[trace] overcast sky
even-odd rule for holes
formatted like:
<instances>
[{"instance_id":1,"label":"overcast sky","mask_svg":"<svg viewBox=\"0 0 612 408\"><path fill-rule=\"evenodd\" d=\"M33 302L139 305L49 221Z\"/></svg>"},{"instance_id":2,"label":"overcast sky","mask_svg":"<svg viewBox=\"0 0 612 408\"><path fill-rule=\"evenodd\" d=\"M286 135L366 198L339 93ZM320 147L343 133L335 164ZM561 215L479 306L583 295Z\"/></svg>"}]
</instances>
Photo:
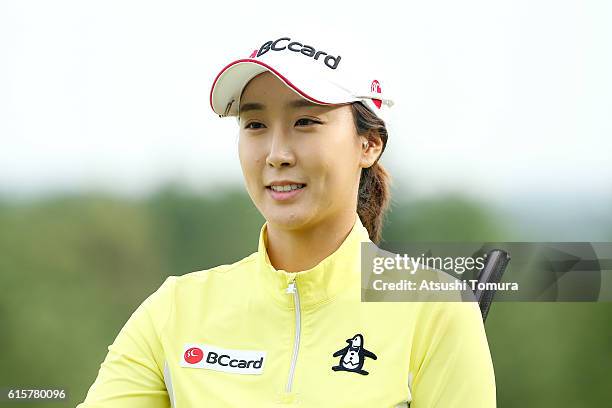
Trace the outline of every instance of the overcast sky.
<instances>
[{"instance_id":1,"label":"overcast sky","mask_svg":"<svg viewBox=\"0 0 612 408\"><path fill-rule=\"evenodd\" d=\"M234 120L215 117L208 104L209 87L220 68L270 39L305 33L324 50L327 37L333 36L353 52L382 61L396 102L388 147L382 160L399 184L410 186L414 194L432 194L449 189L496 198L533 192L569 193L588 196L612 191L612 1L492 1L362 2L314 1L299 3L271 1L192 2L116 1L5 1L0 1L0 193L16 194L103 188L123 193L146 193L164 181L179 180L197 188L243 183L236 151L237 126Z\"/></svg>"}]
</instances>

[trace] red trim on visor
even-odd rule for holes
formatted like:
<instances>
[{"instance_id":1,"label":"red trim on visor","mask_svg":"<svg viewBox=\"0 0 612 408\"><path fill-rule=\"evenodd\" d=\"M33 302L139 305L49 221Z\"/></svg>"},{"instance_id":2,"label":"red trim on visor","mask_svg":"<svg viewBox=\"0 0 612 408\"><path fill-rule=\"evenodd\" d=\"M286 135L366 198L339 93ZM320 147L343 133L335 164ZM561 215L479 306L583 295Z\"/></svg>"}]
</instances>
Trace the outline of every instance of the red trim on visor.
<instances>
[{"instance_id":1,"label":"red trim on visor","mask_svg":"<svg viewBox=\"0 0 612 408\"><path fill-rule=\"evenodd\" d=\"M240 59L232 62L223 68L217 75L215 79L211 88L210 97L210 105L212 110L216 113L214 109L213 102L213 93L217 82L220 76L231 67L236 64L245 62L254 63L263 66L269 70L285 82L289 86L305 98L319 104L328 105L333 105L331 103L320 101L310 96L301 90L284 76L277 71L272 67L258 60L252 59Z\"/></svg>"}]
</instances>

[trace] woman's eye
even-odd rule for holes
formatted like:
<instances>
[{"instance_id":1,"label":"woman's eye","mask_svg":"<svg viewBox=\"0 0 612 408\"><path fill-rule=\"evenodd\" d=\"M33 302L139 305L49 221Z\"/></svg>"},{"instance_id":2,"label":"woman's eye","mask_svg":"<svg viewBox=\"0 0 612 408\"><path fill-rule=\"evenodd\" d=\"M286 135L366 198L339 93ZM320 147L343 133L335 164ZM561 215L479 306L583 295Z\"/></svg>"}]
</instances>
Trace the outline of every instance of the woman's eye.
<instances>
[{"instance_id":1,"label":"woman's eye","mask_svg":"<svg viewBox=\"0 0 612 408\"><path fill-rule=\"evenodd\" d=\"M265 127L262 123L258 122L250 122L244 127L247 129L260 129Z\"/></svg>"},{"instance_id":2,"label":"woman's eye","mask_svg":"<svg viewBox=\"0 0 612 408\"><path fill-rule=\"evenodd\" d=\"M298 119L295 124L298 126L307 126L313 124L322 124L319 121L307 118L301 118L303 119Z\"/></svg>"}]
</instances>

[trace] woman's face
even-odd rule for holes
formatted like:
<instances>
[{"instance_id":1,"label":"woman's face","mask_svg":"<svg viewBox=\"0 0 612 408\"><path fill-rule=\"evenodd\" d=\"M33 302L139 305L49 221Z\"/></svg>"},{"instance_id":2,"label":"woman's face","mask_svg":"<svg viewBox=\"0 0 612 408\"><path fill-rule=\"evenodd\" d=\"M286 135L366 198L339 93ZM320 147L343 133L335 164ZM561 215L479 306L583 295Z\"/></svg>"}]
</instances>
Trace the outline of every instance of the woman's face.
<instances>
[{"instance_id":1,"label":"woman's face","mask_svg":"<svg viewBox=\"0 0 612 408\"><path fill-rule=\"evenodd\" d=\"M367 165L367 159L363 157L362 143L366 138L357 136L350 105L323 106L311 103L297 94L271 73L265 72L252 79L244 90L239 108L240 116L239 156L247 190L254 203L267 221L287 229L306 228L340 215L352 214L356 210L358 189L361 167ZM301 187L295 191L276 191L274 185L284 185L283 189Z\"/></svg>"}]
</instances>

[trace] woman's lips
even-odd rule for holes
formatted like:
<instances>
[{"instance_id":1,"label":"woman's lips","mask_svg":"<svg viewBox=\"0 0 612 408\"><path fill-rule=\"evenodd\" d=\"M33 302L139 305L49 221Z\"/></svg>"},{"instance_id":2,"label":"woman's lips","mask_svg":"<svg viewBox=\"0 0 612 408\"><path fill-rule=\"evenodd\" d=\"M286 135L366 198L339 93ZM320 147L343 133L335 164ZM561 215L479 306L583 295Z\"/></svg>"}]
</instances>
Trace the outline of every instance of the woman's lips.
<instances>
[{"instance_id":1,"label":"woman's lips","mask_svg":"<svg viewBox=\"0 0 612 408\"><path fill-rule=\"evenodd\" d=\"M266 187L267 191L271 198L277 201L284 201L291 200L298 196L307 187L305 184L303 188L287 191L275 191L270 188L272 187Z\"/></svg>"}]
</instances>

